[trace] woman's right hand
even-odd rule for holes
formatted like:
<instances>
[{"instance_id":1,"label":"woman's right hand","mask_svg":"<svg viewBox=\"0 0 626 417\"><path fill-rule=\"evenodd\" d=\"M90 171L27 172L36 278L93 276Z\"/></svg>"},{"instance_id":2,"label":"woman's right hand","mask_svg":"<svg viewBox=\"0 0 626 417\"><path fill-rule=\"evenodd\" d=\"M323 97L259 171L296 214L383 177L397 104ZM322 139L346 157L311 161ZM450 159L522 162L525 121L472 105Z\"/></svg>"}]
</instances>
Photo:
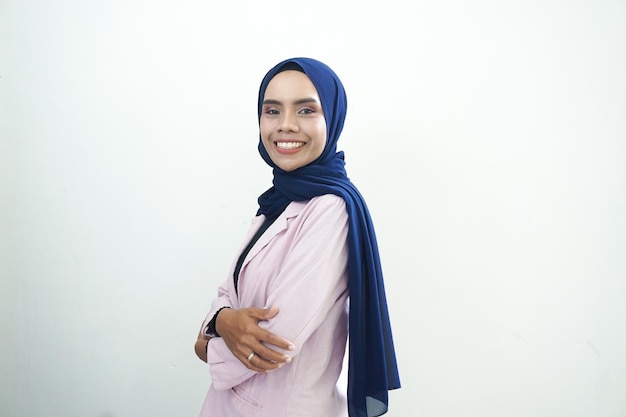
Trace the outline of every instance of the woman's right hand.
<instances>
[{"instance_id":1,"label":"woman's right hand","mask_svg":"<svg viewBox=\"0 0 626 417\"><path fill-rule=\"evenodd\" d=\"M291 361L291 357L271 349L268 345L274 346L280 349L292 351L294 347L291 342L264 329L258 325L259 321L269 320L278 314L278 307L270 308L250 308L236 309L228 308L220 310L216 322L216 330L223 339L230 350L247 368L259 372L271 371ZM251 353L255 354L250 358Z\"/></svg>"},{"instance_id":2,"label":"woman's right hand","mask_svg":"<svg viewBox=\"0 0 626 417\"><path fill-rule=\"evenodd\" d=\"M203 362L207 362L207 344L211 338L203 333L202 329L202 325L201 326L197 338L194 348L196 354Z\"/></svg>"}]
</instances>

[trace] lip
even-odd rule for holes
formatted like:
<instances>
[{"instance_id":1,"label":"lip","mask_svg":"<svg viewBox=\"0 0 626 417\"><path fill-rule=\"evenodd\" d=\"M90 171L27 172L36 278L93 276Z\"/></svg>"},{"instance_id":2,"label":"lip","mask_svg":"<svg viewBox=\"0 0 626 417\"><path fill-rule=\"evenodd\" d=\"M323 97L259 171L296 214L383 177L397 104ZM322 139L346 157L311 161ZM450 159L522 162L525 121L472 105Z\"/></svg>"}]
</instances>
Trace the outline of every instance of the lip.
<instances>
[{"instance_id":1,"label":"lip","mask_svg":"<svg viewBox=\"0 0 626 417\"><path fill-rule=\"evenodd\" d=\"M273 141L274 147L274 148L278 153L288 155L293 154L299 152L305 145L306 147L306 142L301 140L293 139L279 139ZM292 142L302 143L303 145L299 147L291 149L286 149L282 148L277 145L279 143L294 143Z\"/></svg>"}]
</instances>

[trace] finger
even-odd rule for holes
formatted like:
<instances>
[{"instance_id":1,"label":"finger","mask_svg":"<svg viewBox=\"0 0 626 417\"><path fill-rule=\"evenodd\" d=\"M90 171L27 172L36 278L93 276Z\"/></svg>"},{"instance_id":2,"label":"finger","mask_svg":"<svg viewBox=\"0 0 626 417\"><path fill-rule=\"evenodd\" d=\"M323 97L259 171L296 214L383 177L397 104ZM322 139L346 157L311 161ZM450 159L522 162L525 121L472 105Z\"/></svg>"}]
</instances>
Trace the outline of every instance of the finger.
<instances>
[{"instance_id":1,"label":"finger","mask_svg":"<svg viewBox=\"0 0 626 417\"><path fill-rule=\"evenodd\" d=\"M255 327L252 331L248 333L241 338L240 343L236 345L236 349L230 349L234 352L236 350L243 354L247 352L253 351L259 354L263 357L270 360L281 362L286 362L287 355L283 354L282 350L287 351L293 351L295 348L293 344L287 340L259 327Z\"/></svg>"},{"instance_id":2,"label":"finger","mask_svg":"<svg viewBox=\"0 0 626 417\"><path fill-rule=\"evenodd\" d=\"M270 361L256 353L252 356L248 355L244 361L248 368L257 372L268 372L276 369L284 365L284 363L281 363Z\"/></svg>"},{"instance_id":3,"label":"finger","mask_svg":"<svg viewBox=\"0 0 626 417\"><path fill-rule=\"evenodd\" d=\"M229 350L247 367L258 372L262 372L275 369L282 364L286 363L291 359L279 352L270 349L261 343L260 339L254 338L249 334L244 336L245 342L236 344L231 346L227 343ZM247 359L252 352L255 352L255 356L258 356L261 360L255 361L251 364Z\"/></svg>"},{"instance_id":4,"label":"finger","mask_svg":"<svg viewBox=\"0 0 626 417\"><path fill-rule=\"evenodd\" d=\"M258 336L260 340L267 344L272 345L280 349L289 351L293 351L295 348L294 344L288 340L266 330L262 330Z\"/></svg>"},{"instance_id":5,"label":"finger","mask_svg":"<svg viewBox=\"0 0 626 417\"><path fill-rule=\"evenodd\" d=\"M251 335L245 335L246 342L242 344L238 344L229 348L241 361L245 365L248 356L253 352L258 356L268 362L273 363L271 365L261 366L264 369L272 369L277 368L273 364L277 364L286 363L290 361L289 357L281 352L275 350L268 347L260 340L256 338L251 340Z\"/></svg>"},{"instance_id":6,"label":"finger","mask_svg":"<svg viewBox=\"0 0 626 417\"><path fill-rule=\"evenodd\" d=\"M269 363L258 355L255 353L249 355L242 361L248 368L257 372L266 372L273 369L276 369L275 364Z\"/></svg>"},{"instance_id":7,"label":"finger","mask_svg":"<svg viewBox=\"0 0 626 417\"><path fill-rule=\"evenodd\" d=\"M267 347L263 344L259 344L259 346L254 348L254 350L258 356L268 361L281 364L288 363L291 361L291 356L282 353Z\"/></svg>"}]
</instances>

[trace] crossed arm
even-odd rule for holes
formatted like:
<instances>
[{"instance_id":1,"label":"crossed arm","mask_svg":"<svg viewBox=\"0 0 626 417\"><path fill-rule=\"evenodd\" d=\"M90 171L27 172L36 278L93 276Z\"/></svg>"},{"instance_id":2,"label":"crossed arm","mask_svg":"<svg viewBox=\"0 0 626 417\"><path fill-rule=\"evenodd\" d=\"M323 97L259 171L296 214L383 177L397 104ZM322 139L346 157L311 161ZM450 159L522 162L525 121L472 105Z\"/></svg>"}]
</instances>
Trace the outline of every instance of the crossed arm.
<instances>
[{"instance_id":1,"label":"crossed arm","mask_svg":"<svg viewBox=\"0 0 626 417\"><path fill-rule=\"evenodd\" d=\"M323 323L329 311L347 290L347 277L345 273L347 267L348 251L347 243L348 219L343 199L333 196L311 201L302 213L301 223L293 225L294 234L289 242L289 256L282 259L281 269L275 277L273 291L263 304L271 306L280 305L282 313L277 307L265 308L220 308L230 305L227 285L223 284L218 291L218 297L213 303L212 311L218 311L215 329L223 341L213 341L208 347L212 353L209 357L211 368L213 382L220 381L219 385L225 387L251 375L245 372L269 372L291 361L291 355L297 355L301 344ZM210 338L201 327L195 346L196 353L201 360L207 361L207 345ZM233 362L217 362L231 355L236 358L234 369ZM245 368L240 368L237 362L243 364ZM292 341L285 339L282 335L289 337Z\"/></svg>"},{"instance_id":2,"label":"crossed arm","mask_svg":"<svg viewBox=\"0 0 626 417\"><path fill-rule=\"evenodd\" d=\"M258 372L267 372L278 368L291 361L290 357L267 347L267 345L272 345L278 348L291 351L295 348L292 343L258 326L258 322L274 318L278 313L278 307L264 309L256 308L233 309L229 308L223 309L219 312L216 323L216 329L230 350L248 369ZM201 326L195 345L196 354L202 361L207 362L207 344L211 337L204 334ZM247 358L251 353L256 353L250 362Z\"/></svg>"}]
</instances>

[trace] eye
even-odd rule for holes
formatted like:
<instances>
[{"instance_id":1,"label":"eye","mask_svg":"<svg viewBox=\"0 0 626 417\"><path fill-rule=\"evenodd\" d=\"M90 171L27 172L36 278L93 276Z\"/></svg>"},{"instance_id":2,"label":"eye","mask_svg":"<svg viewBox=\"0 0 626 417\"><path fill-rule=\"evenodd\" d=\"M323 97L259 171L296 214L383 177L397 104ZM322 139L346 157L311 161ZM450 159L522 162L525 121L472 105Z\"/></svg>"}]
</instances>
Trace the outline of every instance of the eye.
<instances>
[{"instance_id":1,"label":"eye","mask_svg":"<svg viewBox=\"0 0 626 417\"><path fill-rule=\"evenodd\" d=\"M310 108L304 108L299 111L300 114L304 114L306 115L315 113L315 110Z\"/></svg>"},{"instance_id":2,"label":"eye","mask_svg":"<svg viewBox=\"0 0 626 417\"><path fill-rule=\"evenodd\" d=\"M273 108L269 108L265 110L264 113L268 115L278 115L279 113L277 109Z\"/></svg>"}]
</instances>

